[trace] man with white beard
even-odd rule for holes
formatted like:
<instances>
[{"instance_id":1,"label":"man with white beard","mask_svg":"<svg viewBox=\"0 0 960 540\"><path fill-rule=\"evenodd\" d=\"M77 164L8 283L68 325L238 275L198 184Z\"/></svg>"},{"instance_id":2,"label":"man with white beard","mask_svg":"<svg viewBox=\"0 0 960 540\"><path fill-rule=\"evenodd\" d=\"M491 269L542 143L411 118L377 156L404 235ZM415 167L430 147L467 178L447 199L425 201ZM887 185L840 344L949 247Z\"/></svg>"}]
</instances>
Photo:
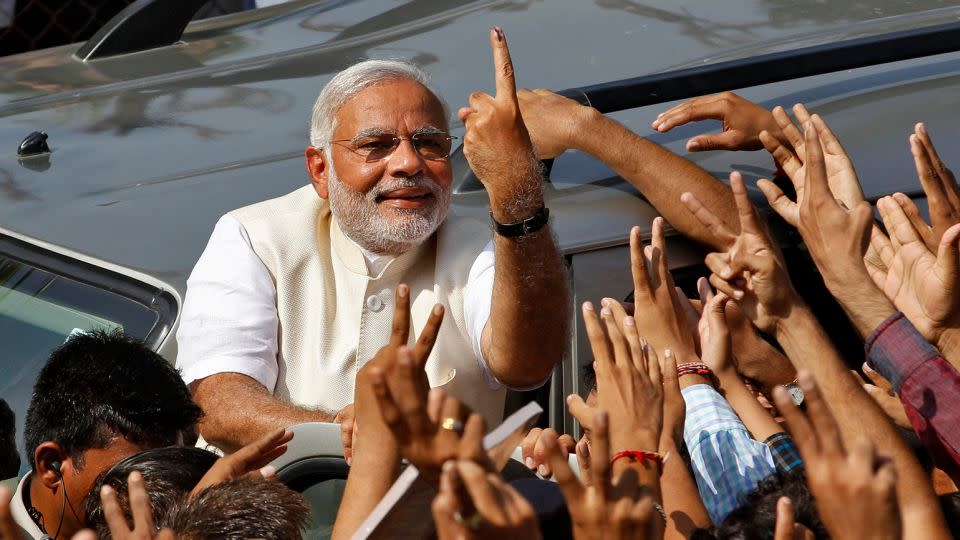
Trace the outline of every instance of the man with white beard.
<instances>
[{"instance_id":1,"label":"man with white beard","mask_svg":"<svg viewBox=\"0 0 960 540\"><path fill-rule=\"evenodd\" d=\"M496 426L502 418L506 388L527 389L543 385L565 349L570 300L565 271L548 226L540 169L519 111L509 53L501 30L491 32L497 87L496 97L477 92L459 113L467 128L464 150L472 169L488 189L492 223L449 213L452 175L448 157L452 147L446 108L419 67L404 62L375 60L361 62L339 73L325 85L314 105L306 164L312 183L284 196L230 212L221 218L189 280L178 336L178 366L205 413L200 432L207 441L230 452L279 427L310 421L341 422L347 460L352 439L352 405L355 374L389 339L396 293L408 295L411 312L411 344L432 313L445 315L425 368L431 386L442 386Z\"/></svg>"}]
</instances>

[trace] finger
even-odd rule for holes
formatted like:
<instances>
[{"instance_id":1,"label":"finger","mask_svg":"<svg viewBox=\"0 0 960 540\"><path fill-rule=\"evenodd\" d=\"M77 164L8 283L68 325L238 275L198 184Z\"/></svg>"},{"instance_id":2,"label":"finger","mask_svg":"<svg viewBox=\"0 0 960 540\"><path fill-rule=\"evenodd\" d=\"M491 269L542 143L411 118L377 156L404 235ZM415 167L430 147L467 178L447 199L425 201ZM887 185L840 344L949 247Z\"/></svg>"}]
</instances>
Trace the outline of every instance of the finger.
<instances>
[{"instance_id":1,"label":"finger","mask_svg":"<svg viewBox=\"0 0 960 540\"><path fill-rule=\"evenodd\" d=\"M458 458L462 460L470 460L488 469L492 469L492 464L489 460L489 457L483 446L483 439L486 432L486 424L483 416L477 413L470 413L465 422L463 433L460 439L458 450Z\"/></svg>"},{"instance_id":2,"label":"finger","mask_svg":"<svg viewBox=\"0 0 960 540\"><path fill-rule=\"evenodd\" d=\"M878 201L877 206L891 240L895 240L900 245L922 241L918 234L902 209L891 197L883 197Z\"/></svg>"},{"instance_id":3,"label":"finger","mask_svg":"<svg viewBox=\"0 0 960 540\"><path fill-rule=\"evenodd\" d=\"M697 281L697 288L699 297L701 301L701 305L704 305L712 299L715 294L713 290L710 286L708 279L705 277L700 277Z\"/></svg>"},{"instance_id":4,"label":"finger","mask_svg":"<svg viewBox=\"0 0 960 540\"><path fill-rule=\"evenodd\" d=\"M644 354L646 361L647 374L655 390L661 390L662 376L660 364L656 351L647 343L645 343L644 350ZM670 353L672 357L672 349L665 349L664 354Z\"/></svg>"},{"instance_id":5,"label":"finger","mask_svg":"<svg viewBox=\"0 0 960 540\"><path fill-rule=\"evenodd\" d=\"M719 292L721 292L736 300L744 299L745 293L741 288L734 286L727 281L723 279L715 273L712 273L709 277L710 284Z\"/></svg>"},{"instance_id":6,"label":"finger","mask_svg":"<svg viewBox=\"0 0 960 540\"><path fill-rule=\"evenodd\" d=\"M504 32L501 27L494 27L490 33L490 37L494 60L496 87L496 96L497 100L508 100L514 103L517 103L514 68Z\"/></svg>"},{"instance_id":7,"label":"finger","mask_svg":"<svg viewBox=\"0 0 960 540\"><path fill-rule=\"evenodd\" d=\"M494 488L488 480L486 472L483 468L470 461L457 461L456 465L459 476L477 510L483 515L494 515L499 513L499 497Z\"/></svg>"},{"instance_id":8,"label":"finger","mask_svg":"<svg viewBox=\"0 0 960 540\"><path fill-rule=\"evenodd\" d=\"M537 466L538 473L545 478L549 478L552 472L550 465L547 461L547 457L545 451L545 442L549 439L556 439L559 445L560 443L560 437L556 430L549 428L542 431L541 434L534 443L533 454L534 461ZM560 447L562 452L569 453L569 449L564 445L561 444Z\"/></svg>"},{"instance_id":9,"label":"finger","mask_svg":"<svg viewBox=\"0 0 960 540\"><path fill-rule=\"evenodd\" d=\"M466 125L470 119L471 115L475 114L476 110L470 107L462 107L458 110L457 115L461 122L462 122Z\"/></svg>"},{"instance_id":10,"label":"finger","mask_svg":"<svg viewBox=\"0 0 960 540\"><path fill-rule=\"evenodd\" d=\"M801 150L804 144L803 135L793 122L783 107L777 105L771 112L776 122L790 143L794 148L795 151ZM801 161L803 158L798 155Z\"/></svg>"},{"instance_id":11,"label":"finger","mask_svg":"<svg viewBox=\"0 0 960 540\"><path fill-rule=\"evenodd\" d=\"M596 411L593 420L594 428L592 434L591 464L590 468L591 476L591 484L601 496L601 500L608 500L610 485L610 453L608 433L608 415L602 411Z\"/></svg>"},{"instance_id":12,"label":"finger","mask_svg":"<svg viewBox=\"0 0 960 540\"><path fill-rule=\"evenodd\" d=\"M569 413L585 428L592 431L595 426L593 425L596 409L588 406L580 396L576 394L569 395L566 401Z\"/></svg>"},{"instance_id":13,"label":"finger","mask_svg":"<svg viewBox=\"0 0 960 540\"><path fill-rule=\"evenodd\" d=\"M736 242L737 237L714 213L701 203L697 197L691 193L686 192L681 195L681 201L686 207L698 220L722 245L729 246Z\"/></svg>"},{"instance_id":14,"label":"finger","mask_svg":"<svg viewBox=\"0 0 960 540\"><path fill-rule=\"evenodd\" d=\"M130 507L134 522L134 530L139 531L154 531L152 511L147 493L141 472L136 471L132 471L128 477L128 490Z\"/></svg>"},{"instance_id":15,"label":"finger","mask_svg":"<svg viewBox=\"0 0 960 540\"><path fill-rule=\"evenodd\" d=\"M741 234L745 232L765 235L759 220L759 217L755 208L749 198L742 176L739 172L734 171L729 175L730 182L738 212L738 215L741 228Z\"/></svg>"},{"instance_id":16,"label":"finger","mask_svg":"<svg viewBox=\"0 0 960 540\"><path fill-rule=\"evenodd\" d=\"M889 381L877 372L865 362L864 362L862 366L863 371L874 385L882 389L886 392L893 392L893 386Z\"/></svg>"},{"instance_id":17,"label":"finger","mask_svg":"<svg viewBox=\"0 0 960 540\"><path fill-rule=\"evenodd\" d=\"M550 466L554 477L564 495L565 499L572 505L575 505L579 499L583 491L583 487L580 481L570 467L567 458L567 454L563 452L558 443L556 438L550 437L546 437L543 442L544 452L547 462ZM581 467L581 474L587 471ZM580 454L577 455L579 460Z\"/></svg>"},{"instance_id":18,"label":"finger","mask_svg":"<svg viewBox=\"0 0 960 540\"><path fill-rule=\"evenodd\" d=\"M850 446L849 455L847 461L853 469L859 476L866 477L873 474L874 464L877 462L875 448L869 439L862 435L856 437Z\"/></svg>"},{"instance_id":19,"label":"finger","mask_svg":"<svg viewBox=\"0 0 960 540\"><path fill-rule=\"evenodd\" d=\"M600 320L594 308L593 304L589 302L585 302L582 307L582 313L588 338L597 368L601 370L608 369L614 360L612 346L605 333Z\"/></svg>"},{"instance_id":20,"label":"finger","mask_svg":"<svg viewBox=\"0 0 960 540\"><path fill-rule=\"evenodd\" d=\"M821 142L826 153L841 156L847 158L846 152L838 138L821 116L817 114L812 114L810 119L818 133Z\"/></svg>"},{"instance_id":21,"label":"finger","mask_svg":"<svg viewBox=\"0 0 960 540\"><path fill-rule=\"evenodd\" d=\"M924 242L932 252L935 250L939 239L933 238L933 230L923 217L915 203L909 197L902 193L898 192L893 194L893 198L901 207L914 228L922 238Z\"/></svg>"},{"instance_id":22,"label":"finger","mask_svg":"<svg viewBox=\"0 0 960 540\"><path fill-rule=\"evenodd\" d=\"M707 134L696 136L687 141L686 147L687 151L694 152L721 150L730 150L738 148L741 134L735 131L727 131L717 134Z\"/></svg>"},{"instance_id":23,"label":"finger","mask_svg":"<svg viewBox=\"0 0 960 540\"><path fill-rule=\"evenodd\" d=\"M679 396L681 392L678 373L676 356L669 350L665 350L664 354L662 374L663 386L665 390Z\"/></svg>"},{"instance_id":24,"label":"finger","mask_svg":"<svg viewBox=\"0 0 960 540\"><path fill-rule=\"evenodd\" d=\"M798 158L793 149L789 147L776 137L765 130L759 134L759 138L765 149L771 154L775 161L783 170L787 175L795 186L802 185L802 179L797 175L804 163Z\"/></svg>"},{"instance_id":25,"label":"finger","mask_svg":"<svg viewBox=\"0 0 960 540\"><path fill-rule=\"evenodd\" d=\"M760 179L756 185L764 195L772 209L788 223L792 226L797 227L799 223L799 206L793 201L788 198L778 186L768 179Z\"/></svg>"},{"instance_id":26,"label":"finger","mask_svg":"<svg viewBox=\"0 0 960 540\"><path fill-rule=\"evenodd\" d=\"M630 238L631 272L633 281L634 289L635 302L641 302L652 294L652 286L650 277L647 270L646 257L644 254L644 247L642 243L640 227L636 226L630 230Z\"/></svg>"},{"instance_id":27,"label":"finger","mask_svg":"<svg viewBox=\"0 0 960 540\"><path fill-rule=\"evenodd\" d=\"M381 417L383 421L398 440L402 442L409 439L409 431L404 419L405 417L398 407L386 382L384 372L378 368L372 368L370 372L371 384Z\"/></svg>"},{"instance_id":28,"label":"finger","mask_svg":"<svg viewBox=\"0 0 960 540\"><path fill-rule=\"evenodd\" d=\"M427 414L427 396L430 390L422 384L423 372L422 368L415 366L412 357L410 350L407 346L401 346L396 349L397 360L388 383L395 403L405 417L411 433L425 433L432 432L433 426ZM450 400L449 395L445 399Z\"/></svg>"},{"instance_id":29,"label":"finger","mask_svg":"<svg viewBox=\"0 0 960 540\"><path fill-rule=\"evenodd\" d=\"M955 211L960 211L960 195L955 177L953 173L942 161L933 143L925 124L919 123L915 126L915 130L929 157L942 185L947 198L950 202L950 207Z\"/></svg>"},{"instance_id":30,"label":"finger","mask_svg":"<svg viewBox=\"0 0 960 540\"><path fill-rule=\"evenodd\" d=\"M540 428L534 428L528 432L521 444L521 451L524 464L531 470L536 468L536 462L534 458L534 450L541 438L540 436L544 431Z\"/></svg>"},{"instance_id":31,"label":"finger","mask_svg":"<svg viewBox=\"0 0 960 540\"><path fill-rule=\"evenodd\" d=\"M131 531L117 500L116 494L113 488L107 485L103 485L100 492L101 504L105 520L107 522L112 537L119 538L127 538L131 535Z\"/></svg>"},{"instance_id":32,"label":"finger","mask_svg":"<svg viewBox=\"0 0 960 540\"><path fill-rule=\"evenodd\" d=\"M922 187L931 207L937 206L946 203L946 192L930 155L918 136L913 133L909 138L910 149L914 159L917 174Z\"/></svg>"},{"instance_id":33,"label":"finger","mask_svg":"<svg viewBox=\"0 0 960 540\"><path fill-rule=\"evenodd\" d=\"M352 464L352 455L353 431L355 419L351 418L340 423L340 435L343 448L343 456L348 466Z\"/></svg>"},{"instance_id":34,"label":"finger","mask_svg":"<svg viewBox=\"0 0 960 540\"><path fill-rule=\"evenodd\" d=\"M590 486L589 479L591 474L590 469L590 464L591 460L590 453L590 445L585 435L577 443L575 449L581 480L585 486ZM555 479L558 474L558 469L554 465Z\"/></svg>"},{"instance_id":35,"label":"finger","mask_svg":"<svg viewBox=\"0 0 960 540\"><path fill-rule=\"evenodd\" d=\"M557 441L561 448L568 453L575 453L576 442L571 435L567 434L563 434L558 436Z\"/></svg>"},{"instance_id":36,"label":"finger","mask_svg":"<svg viewBox=\"0 0 960 540\"><path fill-rule=\"evenodd\" d=\"M449 461L443 465L439 485L438 493L431 505L431 509L437 529L438 539L443 540L461 538L465 533L462 526L455 521L454 515L462 510L463 505L459 499L458 492L454 478L456 467L453 461Z\"/></svg>"},{"instance_id":37,"label":"finger","mask_svg":"<svg viewBox=\"0 0 960 540\"><path fill-rule=\"evenodd\" d=\"M395 297L395 306L391 330L390 345L394 347L407 344L409 337L410 318L409 287L405 284L399 284L396 290Z\"/></svg>"},{"instance_id":38,"label":"finger","mask_svg":"<svg viewBox=\"0 0 960 540\"><path fill-rule=\"evenodd\" d=\"M804 413L795 405L786 389L778 385L773 392L774 402L778 411L782 415L804 461L811 462L819 457L820 451L820 446L817 433L813 428Z\"/></svg>"},{"instance_id":39,"label":"finger","mask_svg":"<svg viewBox=\"0 0 960 540\"><path fill-rule=\"evenodd\" d=\"M838 427L823 398L810 372L803 371L798 374L798 381L804 393L804 402L811 425L816 430L821 451L828 456L845 456L844 448Z\"/></svg>"},{"instance_id":40,"label":"finger","mask_svg":"<svg viewBox=\"0 0 960 540\"><path fill-rule=\"evenodd\" d=\"M617 324L609 307L604 307L601 311L601 317L607 337L613 348L615 366L624 367L631 362L630 349L627 341Z\"/></svg>"},{"instance_id":41,"label":"finger","mask_svg":"<svg viewBox=\"0 0 960 540\"><path fill-rule=\"evenodd\" d=\"M823 151L818 133L811 123L807 122L804 126L806 160L805 191L800 207L801 216L806 212L811 212L811 216L817 216L815 208L819 208L821 204L829 205L832 200L833 206L837 205L828 184Z\"/></svg>"},{"instance_id":42,"label":"finger","mask_svg":"<svg viewBox=\"0 0 960 540\"><path fill-rule=\"evenodd\" d=\"M431 422L436 423L440 422L440 417L442 406L446 396L445 391L441 388L431 388L428 393L427 404L427 413Z\"/></svg>"},{"instance_id":43,"label":"finger","mask_svg":"<svg viewBox=\"0 0 960 540\"><path fill-rule=\"evenodd\" d=\"M466 416L462 403L454 397L449 395L445 398L440 417L441 424L449 419L461 425L461 430L465 430L465 425L464 421ZM437 434L438 440L443 440L444 445L456 449L460 440L461 432L451 429L440 429Z\"/></svg>"},{"instance_id":44,"label":"finger","mask_svg":"<svg viewBox=\"0 0 960 540\"><path fill-rule=\"evenodd\" d=\"M789 497L783 496L778 499L776 508L777 516L774 534L774 540L789 540L793 539L795 520L794 509Z\"/></svg>"},{"instance_id":45,"label":"finger","mask_svg":"<svg viewBox=\"0 0 960 540\"><path fill-rule=\"evenodd\" d=\"M634 368L643 372L646 368L644 364L646 357L637 328L635 319L632 317L625 317L623 327L622 325L623 333L629 346L630 356Z\"/></svg>"},{"instance_id":46,"label":"finger","mask_svg":"<svg viewBox=\"0 0 960 540\"><path fill-rule=\"evenodd\" d=\"M791 107L798 124L801 126L805 125L810 121L811 115L803 103L798 103Z\"/></svg>"},{"instance_id":47,"label":"finger","mask_svg":"<svg viewBox=\"0 0 960 540\"><path fill-rule=\"evenodd\" d=\"M442 304L435 304L428 318L412 351L412 355L415 365L418 369L423 369L435 344L441 325L444 316L445 310Z\"/></svg>"},{"instance_id":48,"label":"finger","mask_svg":"<svg viewBox=\"0 0 960 540\"><path fill-rule=\"evenodd\" d=\"M711 100L711 96L704 96L708 99L694 100L683 103L669 110L657 119L654 128L659 132L664 133L676 127L695 121L711 119L721 120L725 117L721 101L715 98Z\"/></svg>"},{"instance_id":49,"label":"finger","mask_svg":"<svg viewBox=\"0 0 960 540\"><path fill-rule=\"evenodd\" d=\"M880 269L885 273L892 263L895 255L894 249L890 240L878 226L873 226L871 233L870 244L872 248L876 253L881 262L885 267Z\"/></svg>"},{"instance_id":50,"label":"finger","mask_svg":"<svg viewBox=\"0 0 960 540\"><path fill-rule=\"evenodd\" d=\"M958 251L958 241L960 241L960 224L956 224L951 227L944 233L939 245L937 256L938 266L942 269L944 282L953 284L957 282L958 268L958 256L960 256L960 251Z\"/></svg>"},{"instance_id":51,"label":"finger","mask_svg":"<svg viewBox=\"0 0 960 540\"><path fill-rule=\"evenodd\" d=\"M661 217L655 217L652 223L651 230L651 243L655 256L650 259L653 262L652 269L655 273L655 278L660 285L665 285L665 288L657 287L658 298L664 299L661 291L670 297L672 305L677 305L679 300L676 296L675 287L669 268L664 227L666 221Z\"/></svg>"}]
</instances>

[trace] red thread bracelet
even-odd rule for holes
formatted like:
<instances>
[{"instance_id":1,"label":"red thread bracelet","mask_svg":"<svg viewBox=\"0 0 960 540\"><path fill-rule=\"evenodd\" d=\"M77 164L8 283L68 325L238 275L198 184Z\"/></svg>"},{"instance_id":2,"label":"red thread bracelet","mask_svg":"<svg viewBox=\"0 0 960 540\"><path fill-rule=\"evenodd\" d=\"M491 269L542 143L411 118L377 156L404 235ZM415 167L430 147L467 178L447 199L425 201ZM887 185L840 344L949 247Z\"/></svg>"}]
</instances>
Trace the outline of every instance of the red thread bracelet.
<instances>
[{"instance_id":1,"label":"red thread bracelet","mask_svg":"<svg viewBox=\"0 0 960 540\"><path fill-rule=\"evenodd\" d=\"M697 362L692 362L690 363L680 364L678 367L678 377L684 375L693 374L709 376L713 375L712 371L706 364Z\"/></svg>"},{"instance_id":2,"label":"red thread bracelet","mask_svg":"<svg viewBox=\"0 0 960 540\"><path fill-rule=\"evenodd\" d=\"M660 467L662 467L663 459L660 453L634 450L625 450L615 454L611 460L611 465L621 458L628 458L634 462L638 461L644 464L649 461L652 461Z\"/></svg>"}]
</instances>

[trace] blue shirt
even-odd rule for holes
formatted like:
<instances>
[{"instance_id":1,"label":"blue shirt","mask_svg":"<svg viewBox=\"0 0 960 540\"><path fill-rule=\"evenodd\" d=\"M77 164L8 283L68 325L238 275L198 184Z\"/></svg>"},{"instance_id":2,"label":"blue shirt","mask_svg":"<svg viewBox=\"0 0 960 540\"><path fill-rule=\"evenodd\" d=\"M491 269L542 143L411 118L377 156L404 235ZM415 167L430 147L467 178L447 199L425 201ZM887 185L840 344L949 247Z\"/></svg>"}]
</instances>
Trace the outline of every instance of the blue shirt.
<instances>
[{"instance_id":1,"label":"blue shirt","mask_svg":"<svg viewBox=\"0 0 960 540\"><path fill-rule=\"evenodd\" d=\"M744 498L755 489L760 480L776 472L776 467L769 447L765 444L752 439L747 429L725 399L709 385L699 384L682 389L682 394L686 404L686 416L684 430L684 439L689 452L699 493L714 524L721 524L727 515L741 504Z\"/></svg>"}]
</instances>

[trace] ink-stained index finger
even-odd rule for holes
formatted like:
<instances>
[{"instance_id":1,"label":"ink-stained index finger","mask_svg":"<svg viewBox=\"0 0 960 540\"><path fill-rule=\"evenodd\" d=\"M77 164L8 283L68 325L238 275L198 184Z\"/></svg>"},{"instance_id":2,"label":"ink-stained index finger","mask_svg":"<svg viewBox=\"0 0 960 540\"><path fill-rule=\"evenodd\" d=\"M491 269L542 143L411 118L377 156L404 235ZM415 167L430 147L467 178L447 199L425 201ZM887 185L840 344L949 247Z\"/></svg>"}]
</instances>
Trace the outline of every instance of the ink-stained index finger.
<instances>
[{"instance_id":1,"label":"ink-stained index finger","mask_svg":"<svg viewBox=\"0 0 960 540\"><path fill-rule=\"evenodd\" d=\"M496 98L498 101L503 100L508 100L517 104L516 87L514 72L514 66L510 54L505 35L501 27L494 27L490 33L490 37L493 53L496 87Z\"/></svg>"}]
</instances>

